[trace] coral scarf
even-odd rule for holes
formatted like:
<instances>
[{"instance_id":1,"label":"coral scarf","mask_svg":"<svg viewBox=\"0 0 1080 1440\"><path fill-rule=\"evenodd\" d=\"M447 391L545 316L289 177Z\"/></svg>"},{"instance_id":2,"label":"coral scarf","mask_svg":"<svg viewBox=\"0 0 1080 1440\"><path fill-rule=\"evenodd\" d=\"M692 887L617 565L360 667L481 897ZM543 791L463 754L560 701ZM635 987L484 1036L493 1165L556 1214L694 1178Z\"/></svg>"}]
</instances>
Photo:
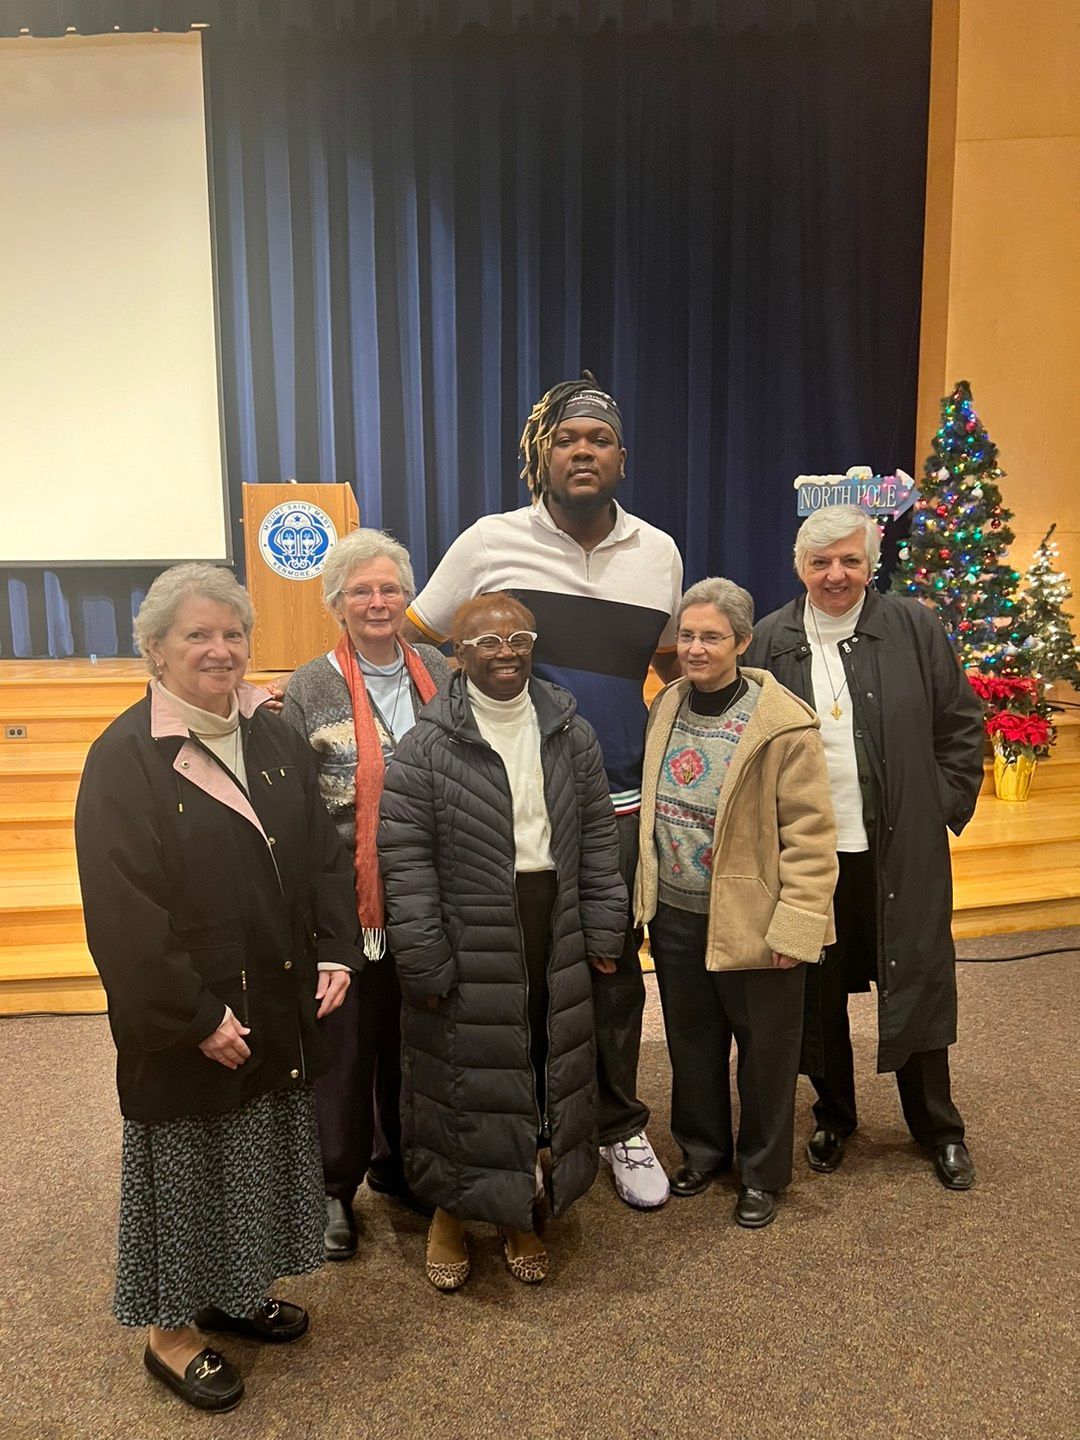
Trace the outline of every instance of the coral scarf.
<instances>
[{"instance_id":1,"label":"coral scarf","mask_svg":"<svg viewBox=\"0 0 1080 1440\"><path fill-rule=\"evenodd\" d=\"M376 850L376 839L385 772L385 762L375 720L348 630L344 630L334 653L350 694L357 754L355 781L355 805L356 839L354 857L358 911L363 931L364 955L373 962L385 954L385 913L384 894ZM411 646L399 640L409 678L424 704L436 694L436 686L418 654Z\"/></svg>"}]
</instances>

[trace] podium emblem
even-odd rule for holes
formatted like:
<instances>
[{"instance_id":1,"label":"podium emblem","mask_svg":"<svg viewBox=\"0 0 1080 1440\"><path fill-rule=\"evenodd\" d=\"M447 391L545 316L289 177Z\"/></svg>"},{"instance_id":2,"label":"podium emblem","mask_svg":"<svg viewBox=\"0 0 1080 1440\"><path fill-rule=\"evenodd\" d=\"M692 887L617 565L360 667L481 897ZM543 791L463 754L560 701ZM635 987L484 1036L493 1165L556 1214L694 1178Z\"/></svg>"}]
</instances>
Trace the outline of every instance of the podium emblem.
<instances>
[{"instance_id":1,"label":"podium emblem","mask_svg":"<svg viewBox=\"0 0 1080 1440\"><path fill-rule=\"evenodd\" d=\"M264 561L274 573L286 579L308 580L321 575L329 548L338 538L333 520L319 507L304 500L280 505L268 512L259 528L258 549Z\"/></svg>"}]
</instances>

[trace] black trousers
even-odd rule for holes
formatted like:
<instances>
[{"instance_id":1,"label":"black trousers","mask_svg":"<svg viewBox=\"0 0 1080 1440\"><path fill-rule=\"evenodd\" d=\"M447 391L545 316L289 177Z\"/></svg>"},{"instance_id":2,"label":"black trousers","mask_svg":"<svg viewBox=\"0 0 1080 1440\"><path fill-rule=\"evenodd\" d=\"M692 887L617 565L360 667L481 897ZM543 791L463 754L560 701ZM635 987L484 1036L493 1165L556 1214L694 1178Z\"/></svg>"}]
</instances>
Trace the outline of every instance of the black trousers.
<instances>
[{"instance_id":1,"label":"black trousers","mask_svg":"<svg viewBox=\"0 0 1080 1440\"><path fill-rule=\"evenodd\" d=\"M548 1050L548 1025L549 991L547 974L551 940L551 922L557 887L555 871L517 872L516 888L526 966L530 1047L530 1058L533 1070L539 1117L546 1114L546 1073Z\"/></svg>"},{"instance_id":2,"label":"black trousers","mask_svg":"<svg viewBox=\"0 0 1080 1440\"><path fill-rule=\"evenodd\" d=\"M645 1128L649 1118L649 1110L637 1095L637 1079L645 989L639 955L642 932L635 930L628 907L627 926L615 973L607 976L593 969L592 975L597 1054L599 1144L610 1145L626 1139ZM626 884L631 907L638 856L639 814L616 816L620 851L620 872Z\"/></svg>"},{"instance_id":3,"label":"black trousers","mask_svg":"<svg viewBox=\"0 0 1080 1440\"><path fill-rule=\"evenodd\" d=\"M660 904L649 927L673 1075L671 1129L689 1167L704 1171L725 1168L733 1159L729 1062L732 1037L736 1041L740 1121L735 1152L743 1185L772 1192L783 1189L791 1179L795 1097L801 1046L806 968L711 972L704 967L708 917Z\"/></svg>"},{"instance_id":4,"label":"black trousers","mask_svg":"<svg viewBox=\"0 0 1080 1440\"><path fill-rule=\"evenodd\" d=\"M857 1128L854 1064L848 1015L848 992L877 982L876 878L872 852L839 853L839 877L834 899L837 942L826 949L817 977L824 1062L821 1073L809 1076L818 1096L813 1109L817 1125L848 1136ZM964 1140L964 1123L951 1098L948 1047L914 1053L895 1073L903 1115L913 1137L921 1144L935 1147Z\"/></svg>"},{"instance_id":5,"label":"black trousers","mask_svg":"<svg viewBox=\"0 0 1080 1440\"><path fill-rule=\"evenodd\" d=\"M326 1192L350 1204L368 1170L378 1168L382 1181L392 1187L405 1184L400 1141L400 1019L401 997L393 957L388 953L376 962L370 962L353 978L343 1004L322 1022L332 1065L315 1083L316 1106Z\"/></svg>"}]
</instances>

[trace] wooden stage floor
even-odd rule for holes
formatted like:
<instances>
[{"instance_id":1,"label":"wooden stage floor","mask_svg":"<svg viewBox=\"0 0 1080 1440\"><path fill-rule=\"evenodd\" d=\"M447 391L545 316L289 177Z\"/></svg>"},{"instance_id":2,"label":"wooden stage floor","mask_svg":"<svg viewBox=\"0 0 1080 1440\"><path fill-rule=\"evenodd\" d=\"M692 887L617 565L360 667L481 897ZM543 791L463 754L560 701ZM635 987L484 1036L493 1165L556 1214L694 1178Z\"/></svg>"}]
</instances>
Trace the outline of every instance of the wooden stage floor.
<instances>
[{"instance_id":1,"label":"wooden stage floor","mask_svg":"<svg viewBox=\"0 0 1080 1440\"><path fill-rule=\"evenodd\" d=\"M0 1013L63 1012L104 1009L103 995L86 947L72 838L74 801L87 748L109 721L143 694L147 676L139 661L127 660L0 661ZM959 938L1080 924L1080 717L1059 720L1059 742L1051 759L1040 763L1029 802L1009 805L995 799L988 774L974 819L953 848L955 904L954 933ZM22 727L24 738L6 738L10 727Z\"/></svg>"}]
</instances>

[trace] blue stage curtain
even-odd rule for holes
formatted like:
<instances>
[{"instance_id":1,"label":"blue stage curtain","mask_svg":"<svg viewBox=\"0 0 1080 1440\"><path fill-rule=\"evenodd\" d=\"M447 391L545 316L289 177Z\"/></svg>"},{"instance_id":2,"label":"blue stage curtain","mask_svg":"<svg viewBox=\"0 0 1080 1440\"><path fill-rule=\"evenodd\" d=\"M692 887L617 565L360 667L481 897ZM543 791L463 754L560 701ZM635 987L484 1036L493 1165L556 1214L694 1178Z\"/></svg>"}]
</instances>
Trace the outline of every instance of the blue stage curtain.
<instances>
[{"instance_id":1,"label":"blue stage curtain","mask_svg":"<svg viewBox=\"0 0 1080 1440\"><path fill-rule=\"evenodd\" d=\"M800 24L741 28L457 33L328 39L319 34L206 35L227 454L235 511L242 481L347 481L355 486L363 523L391 528L409 547L421 583L457 533L483 513L525 503L515 456L522 420L542 389L589 366L624 409L629 457L621 501L677 537L690 580L718 572L749 586L762 614L793 594L794 476L866 463L879 472L912 467L929 63L930 0L854 6L799 3ZM59 571L74 630L106 630L106 582ZM32 603L11 588L34 580L8 571L6 619L40 654ZM114 627L124 654L130 625L128 605Z\"/></svg>"}]
</instances>

